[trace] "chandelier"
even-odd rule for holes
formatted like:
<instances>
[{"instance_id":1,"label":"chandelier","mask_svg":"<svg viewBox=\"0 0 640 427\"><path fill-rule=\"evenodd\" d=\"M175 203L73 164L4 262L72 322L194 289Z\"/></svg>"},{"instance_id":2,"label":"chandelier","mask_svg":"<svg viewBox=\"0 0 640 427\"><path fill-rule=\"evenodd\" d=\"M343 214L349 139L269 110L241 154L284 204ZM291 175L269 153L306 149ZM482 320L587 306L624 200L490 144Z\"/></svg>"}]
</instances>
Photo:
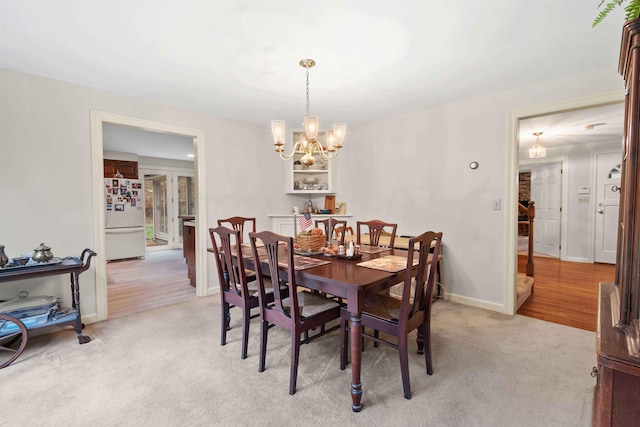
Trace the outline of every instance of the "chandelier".
<instances>
[{"instance_id":1,"label":"chandelier","mask_svg":"<svg viewBox=\"0 0 640 427\"><path fill-rule=\"evenodd\" d=\"M305 166L311 166L315 164L315 154L319 154L323 159L328 160L335 158L339 150L342 146L346 132L346 124L342 123L334 123L332 131L326 131L326 146L323 146L318 140L318 120L317 116L309 116L309 69L316 65L314 59L302 59L299 63L300 66L306 69L306 115L304 119L305 134L301 136L300 140L294 142L294 147L290 154L285 154L284 150L285 134L285 124L283 120L272 120L271 125L272 133L276 152L278 152L282 160L291 160L295 154L301 154L300 163Z\"/></svg>"},{"instance_id":2,"label":"chandelier","mask_svg":"<svg viewBox=\"0 0 640 427\"><path fill-rule=\"evenodd\" d=\"M546 156L546 148L540 143L539 138L539 136L544 132L536 132L532 134L536 137L536 141L533 146L529 149L529 157L532 158L542 158Z\"/></svg>"}]
</instances>

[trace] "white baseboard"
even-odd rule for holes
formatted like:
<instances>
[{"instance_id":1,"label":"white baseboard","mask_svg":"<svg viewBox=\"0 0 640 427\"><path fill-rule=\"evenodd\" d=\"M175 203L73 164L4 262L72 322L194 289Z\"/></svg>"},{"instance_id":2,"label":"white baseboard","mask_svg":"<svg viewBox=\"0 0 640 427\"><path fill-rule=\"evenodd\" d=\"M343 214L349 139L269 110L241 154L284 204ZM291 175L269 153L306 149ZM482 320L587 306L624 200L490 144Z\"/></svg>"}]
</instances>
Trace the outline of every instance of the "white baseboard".
<instances>
[{"instance_id":1,"label":"white baseboard","mask_svg":"<svg viewBox=\"0 0 640 427\"><path fill-rule=\"evenodd\" d=\"M488 301L450 293L451 292L446 292L443 299L463 304L480 308L498 312L502 313L506 313L506 309L503 304L500 304Z\"/></svg>"}]
</instances>

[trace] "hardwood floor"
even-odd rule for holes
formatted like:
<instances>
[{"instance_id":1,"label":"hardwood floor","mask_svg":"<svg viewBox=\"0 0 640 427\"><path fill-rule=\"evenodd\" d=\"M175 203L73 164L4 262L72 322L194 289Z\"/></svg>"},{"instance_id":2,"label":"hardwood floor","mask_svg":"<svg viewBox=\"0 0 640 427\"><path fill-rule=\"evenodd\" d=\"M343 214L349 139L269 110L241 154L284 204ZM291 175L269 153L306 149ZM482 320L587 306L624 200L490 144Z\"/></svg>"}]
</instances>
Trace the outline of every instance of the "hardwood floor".
<instances>
[{"instance_id":1,"label":"hardwood floor","mask_svg":"<svg viewBox=\"0 0 640 427\"><path fill-rule=\"evenodd\" d=\"M155 251L146 253L145 259L116 261L107 263L108 317L114 318L196 298L195 288L191 287L187 275L187 266L181 249L177 250Z\"/></svg>"},{"instance_id":2,"label":"hardwood floor","mask_svg":"<svg viewBox=\"0 0 640 427\"><path fill-rule=\"evenodd\" d=\"M596 263L592 264L564 261L555 258L539 257L535 256L534 261L535 269L534 273L535 281L533 295L518 309L518 314L596 332L598 288L600 282L613 282L615 277L615 265ZM526 256L518 255L518 271L524 273L526 265Z\"/></svg>"}]
</instances>

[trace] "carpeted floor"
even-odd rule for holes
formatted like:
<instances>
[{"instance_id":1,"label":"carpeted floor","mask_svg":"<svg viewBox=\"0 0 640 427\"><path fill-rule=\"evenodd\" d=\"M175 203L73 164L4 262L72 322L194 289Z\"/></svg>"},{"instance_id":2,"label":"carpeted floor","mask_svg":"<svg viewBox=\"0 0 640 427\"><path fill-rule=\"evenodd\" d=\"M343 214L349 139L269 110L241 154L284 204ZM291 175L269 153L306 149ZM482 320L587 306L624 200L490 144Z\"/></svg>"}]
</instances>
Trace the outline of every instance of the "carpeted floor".
<instances>
[{"instance_id":1,"label":"carpeted floor","mask_svg":"<svg viewBox=\"0 0 640 427\"><path fill-rule=\"evenodd\" d=\"M0 426L114 426L359 425L506 426L590 426L594 379L589 376L596 359L594 333L526 317L504 315L446 301L435 302L432 316L434 376L426 376L423 357L410 352L410 371L413 399L404 400L397 351L385 347L374 348L367 342L362 364L364 410L357 414L350 411L350 368L340 371L338 331L302 347L297 394L288 396L290 341L287 333L274 327L270 332L265 373L258 373L258 319L252 320L248 359L240 360L240 319L238 309L232 310L232 327L226 347L219 344L219 300L216 295L87 326L86 331L93 341L78 346L74 331L66 330L31 338L24 353L15 363L0 371Z\"/></svg>"}]
</instances>

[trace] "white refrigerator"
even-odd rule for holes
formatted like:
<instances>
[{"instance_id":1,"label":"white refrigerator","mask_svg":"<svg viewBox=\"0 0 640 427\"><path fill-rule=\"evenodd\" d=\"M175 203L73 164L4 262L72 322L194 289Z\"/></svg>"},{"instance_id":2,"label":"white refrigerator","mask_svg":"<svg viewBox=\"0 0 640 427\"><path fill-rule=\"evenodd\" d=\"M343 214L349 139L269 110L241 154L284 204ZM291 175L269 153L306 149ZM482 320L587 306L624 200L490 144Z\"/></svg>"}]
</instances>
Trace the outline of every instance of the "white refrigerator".
<instances>
[{"instance_id":1,"label":"white refrigerator","mask_svg":"<svg viewBox=\"0 0 640 427\"><path fill-rule=\"evenodd\" d=\"M145 218L143 188L143 181L135 179L105 178L105 202L106 207L105 222L105 231L106 261L130 258L145 257Z\"/></svg>"}]
</instances>

